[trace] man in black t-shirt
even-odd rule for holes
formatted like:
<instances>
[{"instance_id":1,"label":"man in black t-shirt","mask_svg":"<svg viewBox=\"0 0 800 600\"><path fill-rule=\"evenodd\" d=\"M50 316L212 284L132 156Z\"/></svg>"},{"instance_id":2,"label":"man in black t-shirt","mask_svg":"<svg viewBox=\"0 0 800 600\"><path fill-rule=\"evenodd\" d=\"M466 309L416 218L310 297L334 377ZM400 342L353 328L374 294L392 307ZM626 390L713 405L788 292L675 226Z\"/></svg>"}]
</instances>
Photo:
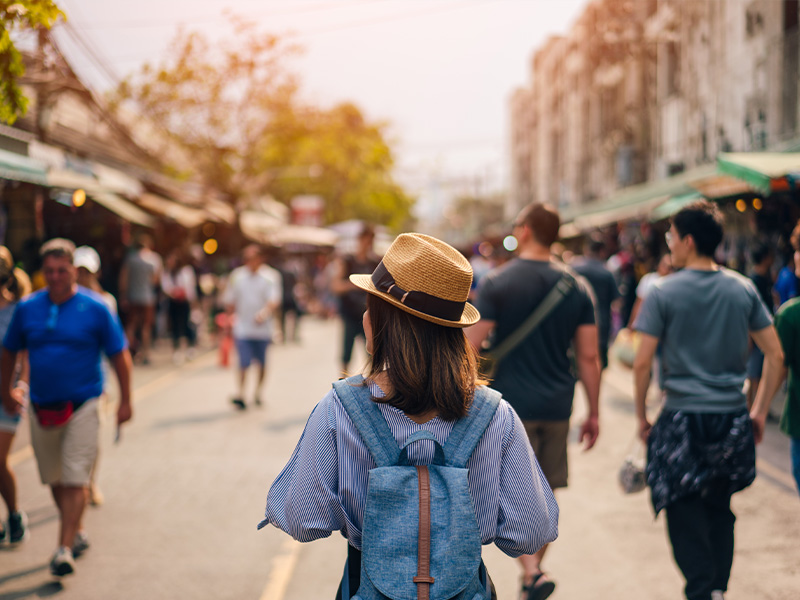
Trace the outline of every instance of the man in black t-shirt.
<instances>
[{"instance_id":1,"label":"man in black t-shirt","mask_svg":"<svg viewBox=\"0 0 800 600\"><path fill-rule=\"evenodd\" d=\"M341 363L341 372L343 376L348 376L349 363L352 357L352 350L356 338L364 339L363 316L366 309L366 293L352 284L349 280L349 274L368 274L372 273L381 260L373 251L374 235L374 229L369 225L365 225L358 238L358 246L355 254L343 257L338 260L331 284L331 290L339 299L339 310L343 323L343 341Z\"/></svg>"},{"instance_id":2,"label":"man in black t-shirt","mask_svg":"<svg viewBox=\"0 0 800 600\"><path fill-rule=\"evenodd\" d=\"M515 409L523 421L531 444L551 488L567 487L567 439L575 383L569 351L573 348L579 378L587 389L588 415L581 427L580 438L589 450L598 437L598 402L600 382L600 365L593 293L589 284L579 274L571 273L577 283L539 325L499 363L492 384ZM560 220L556 210L536 202L522 210L514 225L514 233L519 243L519 257L485 275L478 289L476 304L482 319L466 331L471 343L478 349L493 331L495 347L518 329L560 280L567 267L552 261L550 247L558 238ZM551 594L555 585L540 569L546 546L536 554L520 557L523 570L523 592L530 598L544 599Z\"/></svg>"},{"instance_id":3,"label":"man in black t-shirt","mask_svg":"<svg viewBox=\"0 0 800 600\"><path fill-rule=\"evenodd\" d=\"M588 239L584 246L584 256L577 258L571 263L571 267L591 284L596 300L599 346L601 366L604 370L608 365L608 352L611 324L611 312L612 306L620 296L616 281L602 259L605 245L601 238L593 236Z\"/></svg>"}]
</instances>

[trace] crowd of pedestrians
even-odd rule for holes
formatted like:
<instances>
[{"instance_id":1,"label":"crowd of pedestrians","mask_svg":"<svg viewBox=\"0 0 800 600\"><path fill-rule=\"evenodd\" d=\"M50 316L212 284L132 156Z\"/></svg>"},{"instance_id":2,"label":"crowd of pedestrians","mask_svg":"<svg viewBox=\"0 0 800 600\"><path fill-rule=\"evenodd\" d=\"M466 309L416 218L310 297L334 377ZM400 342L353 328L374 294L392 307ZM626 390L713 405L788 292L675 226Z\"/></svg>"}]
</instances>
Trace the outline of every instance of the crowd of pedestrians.
<instances>
[{"instance_id":1,"label":"crowd of pedestrians","mask_svg":"<svg viewBox=\"0 0 800 600\"><path fill-rule=\"evenodd\" d=\"M721 600L727 588L734 548L731 496L751 484L755 476L755 446L763 437L770 404L788 369L789 385L780 428L790 436L793 472L800 488L800 324L796 282L781 271L773 283L771 246L756 243L751 250L753 270L747 277L714 262L725 229L717 206L701 201L676 213L655 270L632 283L619 275L634 272L623 252L608 262L606 239L589 235L580 256L556 255L560 220L556 209L538 203L525 207L514 222L517 256L493 266L482 254L471 261L438 240L417 234L401 235L382 258L374 251L375 229L365 225L352 252L298 265L252 244L242 250L241 264L203 290L202 274L188 252L172 251L162 260L148 235L139 235L121 267L117 299L101 287L101 259L94 249L55 238L41 247L43 288L32 293L29 279L0 246L0 393L0 490L9 516L0 524L0 541L17 545L27 537L27 524L7 457L23 410L27 405L33 449L42 483L51 487L61 525L49 569L56 577L71 574L90 541L82 519L87 503L103 503L94 479L98 464L100 408L108 375L116 376L120 388L117 427L131 419L131 366L153 364L154 332L159 332L159 307L163 306L176 365L191 359L198 340L198 323L213 323L211 312L220 312L231 333L238 360L231 402L237 410L263 405L270 344L299 342L297 323L305 311L327 318L336 310L342 320L341 375L349 376L354 344L362 338L369 356L365 380L347 380L377 402L397 444L420 438L421 446L408 446L411 464L427 464L437 443L445 448L451 428L469 409L469 399L487 383L504 398L485 435L499 435L502 458L490 459L479 444L468 460L498 466L499 472L481 466L469 482L482 542L494 541L520 563L522 599L542 600L555 593L557 576L543 566L548 546L557 536L555 491L568 485L567 441L576 382L584 386L587 409L578 437L588 451L599 437L600 383L621 311L629 311L629 326L640 337L633 370L638 433L648 448L647 476L654 513L665 512L668 537L690 600ZM342 403L342 385L337 383L315 412L294 455L270 493L266 520L301 540L344 529L351 544L348 585L359 587L367 472L376 464L357 442L361 432ZM310 483L309 502L334 480L339 482L322 494L331 506L315 515L289 501L286 490ZM652 376L658 379L663 403L654 424L645 404ZM484 498L478 490L499 485L529 492L525 509L517 496ZM504 460L531 476L502 484ZM800 224L793 234L794 264L800 264ZM516 454L521 438L531 450L526 463ZM529 510L537 526L512 520ZM321 515L340 515L321 527ZM515 529L511 539L495 527ZM451 385L460 391L447 400Z\"/></svg>"}]
</instances>

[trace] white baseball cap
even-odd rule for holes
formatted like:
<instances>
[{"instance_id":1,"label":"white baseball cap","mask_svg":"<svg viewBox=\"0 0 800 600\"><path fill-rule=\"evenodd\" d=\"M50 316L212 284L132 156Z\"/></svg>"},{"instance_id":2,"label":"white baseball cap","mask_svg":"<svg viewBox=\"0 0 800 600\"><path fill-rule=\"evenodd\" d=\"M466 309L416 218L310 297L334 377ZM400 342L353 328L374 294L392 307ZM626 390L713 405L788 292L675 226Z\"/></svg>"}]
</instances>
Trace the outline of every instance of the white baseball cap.
<instances>
[{"instance_id":1,"label":"white baseball cap","mask_svg":"<svg viewBox=\"0 0 800 600\"><path fill-rule=\"evenodd\" d=\"M75 251L73 257L73 263L76 268L82 267L86 269L91 273L95 274L100 270L101 262L99 255L93 247L85 246L80 246Z\"/></svg>"}]
</instances>

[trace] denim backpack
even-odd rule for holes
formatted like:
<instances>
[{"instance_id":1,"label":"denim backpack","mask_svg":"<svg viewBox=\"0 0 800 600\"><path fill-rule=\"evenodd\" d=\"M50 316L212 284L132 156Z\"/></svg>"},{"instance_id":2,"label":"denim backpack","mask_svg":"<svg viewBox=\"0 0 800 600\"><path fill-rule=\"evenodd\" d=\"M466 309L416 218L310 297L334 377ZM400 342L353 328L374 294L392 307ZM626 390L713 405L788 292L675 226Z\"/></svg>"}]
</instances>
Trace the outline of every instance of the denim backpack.
<instances>
[{"instance_id":1,"label":"denim backpack","mask_svg":"<svg viewBox=\"0 0 800 600\"><path fill-rule=\"evenodd\" d=\"M477 388L467 416L457 421L443 448L429 431L421 430L411 435L400 448L360 375L333 383L337 395L376 463L376 468L370 470L362 531L362 556L359 588L353 598L360 600L484 600L490 598L489 580L481 558L481 538L468 485L466 464L498 408L501 394L486 387ZM410 466L406 448L412 443L422 439L433 440L436 446L433 464L426 466ZM342 598L350 598L347 564L342 584Z\"/></svg>"}]
</instances>

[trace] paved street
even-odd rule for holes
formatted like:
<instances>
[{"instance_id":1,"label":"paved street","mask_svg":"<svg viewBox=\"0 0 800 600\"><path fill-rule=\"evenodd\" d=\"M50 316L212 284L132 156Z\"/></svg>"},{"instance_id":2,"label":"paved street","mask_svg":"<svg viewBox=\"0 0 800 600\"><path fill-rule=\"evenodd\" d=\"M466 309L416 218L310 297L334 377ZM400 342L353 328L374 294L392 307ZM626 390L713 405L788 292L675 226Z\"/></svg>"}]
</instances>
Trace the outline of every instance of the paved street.
<instances>
[{"instance_id":1,"label":"paved street","mask_svg":"<svg viewBox=\"0 0 800 600\"><path fill-rule=\"evenodd\" d=\"M266 490L289 456L311 409L337 376L338 323L309 320L303 324L302 344L273 347L265 408L235 412L227 401L233 386L233 371L216 366L216 353L209 352L181 367L136 367L134 423L124 429L120 444L112 444L112 427L106 429L99 479L107 504L87 510L86 523L94 546L77 562L77 575L55 584L46 567L55 545L57 519L48 490L40 484L29 450L24 426L13 450L21 504L31 519L31 538L16 549L0 549L0 600L55 596L67 600L133 599L140 600L180 599L294 600L333 597L344 561L346 543L338 534L327 540L301 546L273 528L258 532L254 528L263 513ZM552 598L575 599L591 598L668 600L681 598L682 582L670 556L662 517L654 521L645 493L625 497L619 490L615 474L634 434L630 371L616 366L605 376L602 399L601 436L596 449L583 454L575 444L571 449L570 487L557 495L561 508L560 535L545 562L558 587ZM786 600L800 598L800 505L789 474L788 443L773 425L759 453L759 477L752 487L735 497L734 509L737 514L737 552L728 600ZM518 575L516 563L491 547L483 553L502 600L517 600ZM584 406L576 402L576 424Z\"/></svg>"}]
</instances>

